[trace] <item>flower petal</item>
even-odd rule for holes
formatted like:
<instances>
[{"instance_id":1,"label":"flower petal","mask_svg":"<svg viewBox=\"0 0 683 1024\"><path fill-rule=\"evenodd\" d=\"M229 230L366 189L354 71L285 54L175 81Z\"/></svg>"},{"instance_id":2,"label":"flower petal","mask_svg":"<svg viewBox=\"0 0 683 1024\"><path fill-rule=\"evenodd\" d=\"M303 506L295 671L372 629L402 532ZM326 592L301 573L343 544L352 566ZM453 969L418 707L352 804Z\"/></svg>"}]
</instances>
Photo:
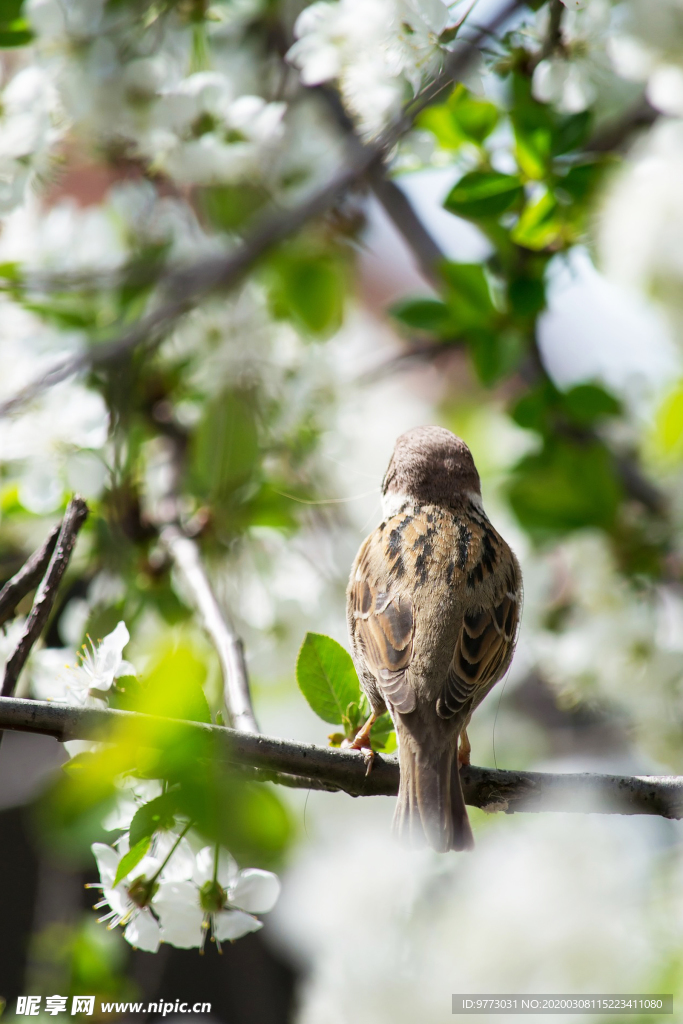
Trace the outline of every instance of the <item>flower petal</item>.
<instances>
[{"instance_id":1,"label":"flower petal","mask_svg":"<svg viewBox=\"0 0 683 1024\"><path fill-rule=\"evenodd\" d=\"M214 935L220 941L231 941L262 928L262 922L251 916L239 910L233 911L223 911L214 915Z\"/></svg>"},{"instance_id":2,"label":"flower petal","mask_svg":"<svg viewBox=\"0 0 683 1024\"><path fill-rule=\"evenodd\" d=\"M173 883L163 883L154 899L154 908L160 919L163 941L180 948L192 948L201 945L203 912L200 906L196 887L188 881Z\"/></svg>"},{"instance_id":3,"label":"flower petal","mask_svg":"<svg viewBox=\"0 0 683 1024\"><path fill-rule=\"evenodd\" d=\"M143 910L135 914L124 931L124 938L132 945L144 951L157 952L161 941L161 930L149 911Z\"/></svg>"},{"instance_id":4,"label":"flower petal","mask_svg":"<svg viewBox=\"0 0 683 1024\"><path fill-rule=\"evenodd\" d=\"M229 888L228 897L230 903L246 911L253 913L265 913L272 909L276 902L280 893L281 885L277 876L271 872L254 868L241 871L235 883Z\"/></svg>"},{"instance_id":5,"label":"flower petal","mask_svg":"<svg viewBox=\"0 0 683 1024\"><path fill-rule=\"evenodd\" d=\"M193 880L200 887L207 882L212 880L214 876L214 866L215 848L210 846L204 848L197 854L193 876ZM219 854L219 859L217 879L222 888L228 889L238 876L237 864L229 853L221 848Z\"/></svg>"},{"instance_id":6,"label":"flower petal","mask_svg":"<svg viewBox=\"0 0 683 1024\"><path fill-rule=\"evenodd\" d=\"M178 835L169 831L157 834L154 841L154 856L162 863L171 852L176 843L179 843L172 854L168 863L164 866L162 880L168 882L179 882L192 880L195 864L195 857L187 840L183 838L178 842Z\"/></svg>"},{"instance_id":7,"label":"flower petal","mask_svg":"<svg viewBox=\"0 0 683 1024\"><path fill-rule=\"evenodd\" d=\"M102 843L95 843L91 845L91 849L96 861L102 882L105 888L111 888L118 866L121 856L117 851L110 846Z\"/></svg>"}]
</instances>

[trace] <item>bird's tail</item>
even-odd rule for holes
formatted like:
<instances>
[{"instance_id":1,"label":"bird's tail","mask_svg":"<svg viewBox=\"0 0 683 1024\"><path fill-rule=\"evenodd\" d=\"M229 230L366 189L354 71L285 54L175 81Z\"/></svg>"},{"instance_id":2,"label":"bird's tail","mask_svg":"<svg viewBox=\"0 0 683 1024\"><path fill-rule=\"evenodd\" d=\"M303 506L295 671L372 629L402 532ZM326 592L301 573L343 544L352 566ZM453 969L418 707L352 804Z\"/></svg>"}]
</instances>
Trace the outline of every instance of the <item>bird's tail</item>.
<instances>
[{"instance_id":1,"label":"bird's tail","mask_svg":"<svg viewBox=\"0 0 683 1024\"><path fill-rule=\"evenodd\" d=\"M439 751L417 750L411 736L405 731L399 741L400 783L393 824L394 832L401 842L411 846L422 846L426 843L439 852L472 849L474 842L461 786L455 746L449 746Z\"/></svg>"}]
</instances>

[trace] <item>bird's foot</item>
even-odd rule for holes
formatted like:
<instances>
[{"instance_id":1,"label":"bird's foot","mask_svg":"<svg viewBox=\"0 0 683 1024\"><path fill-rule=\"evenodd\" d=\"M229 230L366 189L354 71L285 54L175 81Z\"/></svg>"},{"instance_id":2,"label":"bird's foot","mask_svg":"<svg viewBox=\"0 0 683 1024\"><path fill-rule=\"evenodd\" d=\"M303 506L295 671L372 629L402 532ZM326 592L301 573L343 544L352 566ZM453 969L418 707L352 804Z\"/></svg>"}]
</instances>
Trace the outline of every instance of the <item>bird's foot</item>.
<instances>
[{"instance_id":1,"label":"bird's foot","mask_svg":"<svg viewBox=\"0 0 683 1024\"><path fill-rule=\"evenodd\" d=\"M353 740L345 739L342 744L343 749L358 750L362 756L366 766L366 776L370 774L374 761L375 753L371 746L370 731L377 717L373 712Z\"/></svg>"},{"instance_id":2,"label":"bird's foot","mask_svg":"<svg viewBox=\"0 0 683 1024\"><path fill-rule=\"evenodd\" d=\"M464 727L461 732L458 753L458 762L459 766L469 766L470 764L471 747L466 729Z\"/></svg>"}]
</instances>

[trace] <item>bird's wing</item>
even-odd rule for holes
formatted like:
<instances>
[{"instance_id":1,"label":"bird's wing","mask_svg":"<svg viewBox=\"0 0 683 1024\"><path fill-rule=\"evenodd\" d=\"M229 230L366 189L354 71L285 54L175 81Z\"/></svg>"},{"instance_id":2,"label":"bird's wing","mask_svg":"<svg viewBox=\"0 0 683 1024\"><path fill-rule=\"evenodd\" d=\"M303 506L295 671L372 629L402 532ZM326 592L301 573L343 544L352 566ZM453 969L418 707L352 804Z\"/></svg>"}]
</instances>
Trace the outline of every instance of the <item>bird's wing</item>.
<instances>
[{"instance_id":1,"label":"bird's wing","mask_svg":"<svg viewBox=\"0 0 683 1024\"><path fill-rule=\"evenodd\" d=\"M442 693L437 702L437 712L441 718L450 718L464 711L471 712L506 670L512 657L519 627L522 594L521 577L516 561L500 537L496 534L494 543L485 546L467 576L467 607ZM497 574L496 586L484 583L488 575ZM503 544L507 557L501 560ZM492 530L487 532L490 539L494 536Z\"/></svg>"},{"instance_id":2,"label":"bird's wing","mask_svg":"<svg viewBox=\"0 0 683 1024\"><path fill-rule=\"evenodd\" d=\"M402 559L403 545L392 542L392 530L388 528L376 531L367 538L358 555L348 590L349 616L353 640L362 653L363 661L376 680L377 686L385 702L401 713L409 713L416 708L416 697L408 679L408 670L413 654L414 624L413 606L409 595L400 587L399 582L405 571ZM408 522L402 529L410 527Z\"/></svg>"}]
</instances>

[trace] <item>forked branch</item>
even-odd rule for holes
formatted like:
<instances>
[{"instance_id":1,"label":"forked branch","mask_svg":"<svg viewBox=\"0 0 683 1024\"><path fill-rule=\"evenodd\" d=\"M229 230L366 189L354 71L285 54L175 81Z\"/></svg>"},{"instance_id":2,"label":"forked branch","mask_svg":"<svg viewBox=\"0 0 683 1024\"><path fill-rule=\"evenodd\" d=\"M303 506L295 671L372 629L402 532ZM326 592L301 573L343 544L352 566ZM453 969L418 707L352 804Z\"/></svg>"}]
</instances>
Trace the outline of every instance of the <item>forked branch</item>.
<instances>
[{"instance_id":1,"label":"forked branch","mask_svg":"<svg viewBox=\"0 0 683 1024\"><path fill-rule=\"evenodd\" d=\"M35 597L32 609L25 624L23 633L14 651L7 662L0 695L6 698L13 693L20 673L32 648L46 625L55 600L60 582L68 564L78 533L88 514L88 507L82 498L75 496L68 506L52 549L46 571ZM43 548L26 563L23 584L42 566L52 541L51 534Z\"/></svg>"}]
</instances>

